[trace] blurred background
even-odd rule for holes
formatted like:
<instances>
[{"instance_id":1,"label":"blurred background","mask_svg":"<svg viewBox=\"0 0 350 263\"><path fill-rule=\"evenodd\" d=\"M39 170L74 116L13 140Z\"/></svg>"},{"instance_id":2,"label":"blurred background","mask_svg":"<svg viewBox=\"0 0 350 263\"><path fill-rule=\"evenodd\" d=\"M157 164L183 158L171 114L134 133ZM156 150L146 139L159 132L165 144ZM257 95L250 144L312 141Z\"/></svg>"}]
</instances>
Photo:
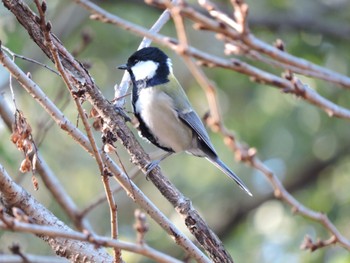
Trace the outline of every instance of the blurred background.
<instances>
[{"instance_id":1,"label":"blurred background","mask_svg":"<svg viewBox=\"0 0 350 263\"><path fill-rule=\"evenodd\" d=\"M300 99L283 93L275 88L252 82L246 75L218 68L205 70L209 78L217 84L222 112L226 126L236 134L238 138L258 150L258 157L279 177L290 193L309 208L326 213L344 236L350 237L350 175L350 146L348 121L330 117L321 110ZM255 196L251 199L223 174L205 160L184 154L178 154L167 159L161 165L163 173L186 195L222 240L236 262L324 262L335 263L350 262L349 252L337 246L320 249L313 253L299 249L304 237L308 235L315 239L328 239L329 233L316 223L293 214L290 207L273 198L272 188L262 174L236 161L232 153L226 148L220 135L210 132L210 137L220 156L246 183ZM346 0L321 0L313 1L291 0L247 0L250 8L249 26L257 37L271 44L278 38L284 41L287 51L294 55L349 76L350 2ZM116 27L91 20L88 13L71 1L63 0L48 1L48 17L52 23L54 32L70 52L89 67L90 73L106 98L112 100L114 95L113 85L120 82L123 73L115 68L121 64L138 48L141 38ZM16 102L33 128L33 133L40 152L79 207L84 208L104 191L98 169L91 157L63 132L19 85L14 81ZM18 169L23 156L10 141L10 132L0 118L0 162L15 179L19 183L64 222L72 224L38 178L40 191L33 191L30 174L20 174ZM16 58L16 63L26 72L30 72L33 79L74 124L77 119L77 111L65 86L58 76L39 66ZM0 10L0 39L4 45L16 53L54 67L32 41L10 12L1 5ZM148 6L141 1L106 1L95 2L108 11L132 22L149 28L162 12L158 9ZM161 47L173 60L175 74L186 91L195 109L202 117L208 110L205 94L190 74L182 59L170 50ZM54 254L43 241L29 234L6 232L0 230L0 252L8 253L8 246L14 242L19 243L25 253ZM118 208L120 239L134 242L136 235L132 224L134 211L138 206L122 191L115 195ZM182 220L151 183L140 174L135 180L137 184L163 212L173 220L177 226L187 232ZM341 106L349 107L350 93L332 84L299 75L301 80L317 90L320 94ZM182 250L149 218L150 231L145 238L149 245L174 256L182 255ZM217 41L212 33L194 31L189 21L187 26L190 43L199 49L223 56L223 44ZM104 203L89 213L88 217L98 234L109 236L110 229L108 204ZM9 76L6 70L0 66L0 92L9 106L13 108L8 84ZM126 262L151 262L142 257L123 251L123 257ZM117 142L118 153L128 171L132 168L127 154ZM174 26L170 21L160 32L165 35L176 37ZM228 13L232 12L230 1L213 1ZM280 75L281 70L252 62L266 70ZM140 139L147 151L152 153L156 148ZM26 2L35 10L32 0ZM125 107L130 110L129 97ZM85 107L88 112L90 108L87 102ZM96 131L96 139L101 136ZM188 1L195 5L197 1Z\"/></svg>"}]
</instances>

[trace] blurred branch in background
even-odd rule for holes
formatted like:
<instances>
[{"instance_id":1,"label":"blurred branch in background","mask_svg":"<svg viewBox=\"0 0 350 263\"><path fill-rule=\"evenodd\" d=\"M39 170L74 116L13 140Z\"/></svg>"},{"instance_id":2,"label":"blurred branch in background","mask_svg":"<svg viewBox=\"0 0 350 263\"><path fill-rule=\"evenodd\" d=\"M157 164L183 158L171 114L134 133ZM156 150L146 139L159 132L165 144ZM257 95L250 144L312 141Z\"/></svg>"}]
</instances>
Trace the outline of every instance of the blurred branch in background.
<instances>
[{"instance_id":1,"label":"blurred branch in background","mask_svg":"<svg viewBox=\"0 0 350 263\"><path fill-rule=\"evenodd\" d=\"M274 196L290 206L293 212L318 222L329 235L325 238L320 238L316 241L306 235L302 248L312 251L337 244L350 251L350 243L342 226L338 229L325 213L309 208L292 195L294 189L300 190L305 184L312 185L312 181L317 179L322 171L337 164L338 157L347 154L346 150L339 150L336 156L312 169L312 162L303 170L305 174L290 182L284 187L276 172L258 157L258 150L237 139L236 135L227 127L222 114L219 85L215 82L205 68L221 68L240 73L249 77L253 82L278 88L282 93L291 94L324 111L331 117L338 117L340 122L350 120L350 110L330 95L335 89L329 87L335 85L340 87L339 91L346 92L350 87L350 78L306 59L288 53L286 44L278 37L272 45L268 44L255 34L251 28L256 18L250 18L248 5L244 1L232 0L230 10L210 1L199 0L197 5L181 1L171 1L149 0L145 2L165 10L151 30L111 13L87 0L73 0L89 12L92 19L107 23L145 38L140 47L148 45L153 41L174 51L182 57L191 74L203 89L208 102L209 112L205 116L206 123L215 132L221 134L225 143L237 159L263 174L272 187ZM127 175L123 162L120 168L104 151L99 148L81 103L87 101L96 111L95 119L101 122L101 131L109 146L118 156L122 153L114 144L116 140L122 144L132 162L143 171L150 159L126 125L126 120L116 112L113 105L105 99L85 67L72 56L58 38L52 34L56 25L46 21L46 13L51 14L45 2L36 1L40 16L35 15L22 1L1 1L9 8L39 47L55 64L76 105L74 112L78 112L83 122L88 138L72 124L39 87L11 61L4 52L0 51L0 62L19 82L28 93L45 109L60 128L65 131L86 151L93 156L100 173L104 176L112 223L112 237L119 240L113 240L95 236L95 230L86 217L86 213L106 200L106 196L93 199L85 209L79 209L53 173L44 162L39 162L44 168L38 168L45 185L79 231L88 230L90 234L75 232L71 235L54 232L53 237L63 236L69 239L89 242L93 245L115 247L115 262L121 262L120 249L126 249L152 258L158 262L172 262L177 260L143 245L145 241L145 225L137 215L138 244L133 244L134 249L129 249L122 245L116 245L120 239L112 192L124 189L128 196L157 222L182 248L188 258L192 258L199 262L208 262L208 259L188 237L180 231L134 183ZM148 177L173 206L189 230L196 238L211 260L215 262L232 262L231 255L190 202L172 183L157 170ZM238 224L237 220L269 199L269 195L255 199L222 222L228 222L222 226L220 236L228 235L231 227ZM43 226L26 224L22 226L18 219L11 217L11 213L4 213L0 224L1 228L47 235ZM206 51L192 42L189 24L193 25L194 31L201 33L212 33L216 38L209 46L222 47L219 54L210 49ZM303 18L307 26L303 28L345 39L347 29L332 31L333 25L325 25ZM120 108L124 107L129 81L126 73L119 86L115 84L115 93L116 105ZM157 33L171 17L174 23L176 36ZM292 26L296 29L301 26L294 21L273 16L269 20L278 21L280 26ZM0 114L10 128L12 120L5 103L0 108ZM329 92L322 92L315 88L318 82L325 83ZM113 176L120 185L111 188L108 175ZM313 82L306 84L305 77L313 78ZM12 56L19 56L9 49L5 50ZM294 178L295 170L286 173ZM264 27L270 23L266 22L259 25ZM322 236L322 231L317 231L317 236ZM151 229L146 236L152 235ZM29 217L34 217L26 212Z\"/></svg>"},{"instance_id":2,"label":"blurred branch in background","mask_svg":"<svg viewBox=\"0 0 350 263\"><path fill-rule=\"evenodd\" d=\"M111 247L128 251L140 254L162 263L171 262L177 263L181 261L172 258L167 255L153 249L145 245L139 245L99 236L73 231L74 230L61 229L59 225L51 225L35 224L26 222L22 222L2 213L0 224L0 228L15 231L32 233L45 238L50 238L53 240L60 238L65 242L70 242L69 250L59 251L65 248L65 246L59 247L53 247L61 256L65 256L72 261L78 262L82 262L88 259L94 262L100 262L100 260L105 260L112 263L112 259L107 256L102 255L101 250L95 248L101 246L107 247ZM85 249L86 243L90 246ZM95 251L95 255L91 253Z\"/></svg>"},{"instance_id":3,"label":"blurred branch in background","mask_svg":"<svg viewBox=\"0 0 350 263\"><path fill-rule=\"evenodd\" d=\"M330 116L334 116L342 118L350 119L350 111L332 102L318 94L315 90L302 83L295 77L287 79L269 73L237 59L224 59L191 47L186 48L186 54L199 60L201 65L209 67L220 67L230 69L251 76L252 80L262 84L267 84L282 89L284 92L294 94L304 99L326 111ZM269 56L283 63L283 68L291 70L295 67L299 68L299 73L303 72L303 74L312 76L316 74L320 78L340 85L349 88L350 86L350 78L331 71L299 58L293 56L263 42L252 35L244 33L244 37L240 40L249 47ZM137 34L145 36L160 44L167 46L180 54L183 52L182 47L178 45L177 40L158 34L149 32L145 29L139 26L126 21L99 8L91 2L83 0L76 0L76 2L82 5L92 13L92 18L107 23L111 23ZM197 20L196 28L214 31L220 34L226 34L226 37L230 37L234 39L240 39L235 30L227 27L222 28L222 24L203 16L194 10L183 5L180 10L187 16ZM157 1L152 1L152 4L162 5L166 8L165 2ZM238 48L237 52L241 52Z\"/></svg>"},{"instance_id":4,"label":"blurred branch in background","mask_svg":"<svg viewBox=\"0 0 350 263\"><path fill-rule=\"evenodd\" d=\"M108 168L113 175L121 184L128 193L132 199L136 201L142 207L170 234L175 236L177 242L184 247L186 251L200 262L206 262L205 258L201 253L186 236L183 235L151 202L129 179L115 163L104 153L102 153L102 157ZM93 153L92 147L90 146L87 138L71 123L45 95L34 82L30 79L1 51L0 54L0 61L13 75L21 84L42 106L51 116L55 120L57 124L78 142L86 150L91 154Z\"/></svg>"},{"instance_id":5,"label":"blurred branch in background","mask_svg":"<svg viewBox=\"0 0 350 263\"><path fill-rule=\"evenodd\" d=\"M172 235L178 244L182 245L189 255L201 262L207 262L207 260L202 254L199 249L195 247L191 241L177 230L175 226L162 215L150 202L137 188L116 165L111 162L105 154L103 159L110 171L124 187L133 199L137 202L171 235ZM60 56L65 56L65 61L61 58L66 68L70 75L65 77L65 82L72 81L79 84L81 77L85 75L85 80L79 86L83 86L89 94L89 98L93 100L93 104L102 117L109 118L116 114L113 108L101 95L99 90L97 90L92 81L85 71L57 41L53 39L46 41L51 45L55 45L55 49L60 52ZM78 137L77 141L87 150L92 154L92 147L86 142L86 138L73 128L73 125L66 120L62 121L62 114L57 114L58 110L56 106L47 100L44 95L30 79L26 78L24 74L19 72L15 66L2 54L1 60L3 64L17 79L28 91L30 90L48 112L56 121L60 126L72 136ZM183 214L191 213L192 220L191 224L198 224L198 219L200 224L195 231L204 231L207 237L213 241L206 244L214 250L225 254L221 256L226 260L230 260L230 256L223 249L216 237L210 229L208 229L204 222L192 207L186 198L182 197L183 201L178 204L183 206ZM133 146L132 148L128 148L131 152L136 151L139 155L140 149L137 149L137 143L126 127L124 121L124 130L122 131L123 126L120 122L120 116L116 116L119 120L119 124L116 120L112 127L114 132L120 130L123 134L123 138L118 134L120 139L124 140L124 144ZM17 15L28 28L32 36L36 35L32 31L40 31L39 24L35 24L35 29L27 25L24 21L32 20L32 14L28 8L22 2L20 6L7 6L14 11ZM47 51L44 52L50 57L54 57L55 62L58 58L58 53L51 54L45 45L44 37L42 35L35 39L38 44ZM158 182L166 190L171 189L172 193L176 190L174 186L164 184L164 178L159 178ZM34 19L36 23L41 22L40 19ZM182 196L178 191L174 194ZM105 110L109 107L110 114ZM204 238L201 242L208 242ZM110 122L107 118L106 123ZM44 25L48 28L47 24Z\"/></svg>"},{"instance_id":6,"label":"blurred branch in background","mask_svg":"<svg viewBox=\"0 0 350 263\"><path fill-rule=\"evenodd\" d=\"M2 229L16 229L16 224L19 224L19 218L12 218L16 216L13 212L8 212L16 208L21 210L27 219L26 218L26 223L30 225L36 224L49 226L53 226L60 232L72 232L70 228L57 218L53 214L37 201L28 193L22 188L13 182L10 176L8 175L3 166L0 166L0 190L2 199L1 216L0 220ZM86 257L92 260L101 259L106 260L110 260L110 255L101 249L96 249L93 245L86 242L79 242L69 239L62 239L54 238L50 235L40 235L40 237L49 244L56 253L69 259L79 261Z\"/></svg>"},{"instance_id":7,"label":"blurred branch in background","mask_svg":"<svg viewBox=\"0 0 350 263\"><path fill-rule=\"evenodd\" d=\"M321 79L339 84L347 88L350 88L350 78L342 75L299 58L295 57L276 47L268 45L256 38L249 31L247 23L248 6L242 1L232 1L235 17L231 19L219 10L209 1L200 1L201 5L207 9L214 19L210 20L184 3L177 6L165 1L150 1L148 2L164 8L177 9L172 13L176 16L183 14L191 18L197 22L196 28L211 30L237 41L244 45L272 58L286 65L299 68L298 72L307 75L317 75ZM329 115L343 118L350 119L350 111L329 101L314 90L302 83L299 79L292 75L284 79L266 72L240 61L226 61L188 46L184 41L185 32L178 31L179 43L175 40L170 40L165 36L149 33L144 29L129 23L98 8L88 1L84 0L76 0L92 13L93 18L122 27L135 33L146 36L161 44L166 45L185 57L190 56L199 59L202 65L213 67L226 67L251 76L255 82L270 84L280 88L285 92L294 94L325 110ZM264 174L271 183L276 197L283 200L292 207L294 212L310 218L325 226L342 246L350 250L350 242L338 232L336 228L324 214L315 212L305 207L288 193L274 173L257 158L255 149L247 147L246 144L237 142L233 133L227 130L221 120L218 106L213 90L213 85L200 73L194 68L198 73L192 71L195 76L201 76L199 82L207 92L211 116L217 117L209 120L209 125L224 135L225 142L236 154L236 158L250 165ZM227 26L217 23L216 18L227 25ZM190 69L194 66L186 59ZM282 69L291 69L282 65ZM236 51L240 53L239 45Z\"/></svg>"}]
</instances>

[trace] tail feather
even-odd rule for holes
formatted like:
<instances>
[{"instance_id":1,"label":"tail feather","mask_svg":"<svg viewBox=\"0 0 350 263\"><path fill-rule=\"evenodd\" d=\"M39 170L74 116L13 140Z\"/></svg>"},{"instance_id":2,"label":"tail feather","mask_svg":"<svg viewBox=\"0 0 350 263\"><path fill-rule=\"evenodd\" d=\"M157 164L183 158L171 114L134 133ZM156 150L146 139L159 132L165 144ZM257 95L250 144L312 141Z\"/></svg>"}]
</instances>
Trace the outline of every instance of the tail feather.
<instances>
[{"instance_id":1,"label":"tail feather","mask_svg":"<svg viewBox=\"0 0 350 263\"><path fill-rule=\"evenodd\" d=\"M246 186L241 179L224 164L218 157L214 158L210 158L206 157L207 161L208 160L224 173L229 177L235 181L241 189L245 191L248 195L253 196L249 189Z\"/></svg>"}]
</instances>

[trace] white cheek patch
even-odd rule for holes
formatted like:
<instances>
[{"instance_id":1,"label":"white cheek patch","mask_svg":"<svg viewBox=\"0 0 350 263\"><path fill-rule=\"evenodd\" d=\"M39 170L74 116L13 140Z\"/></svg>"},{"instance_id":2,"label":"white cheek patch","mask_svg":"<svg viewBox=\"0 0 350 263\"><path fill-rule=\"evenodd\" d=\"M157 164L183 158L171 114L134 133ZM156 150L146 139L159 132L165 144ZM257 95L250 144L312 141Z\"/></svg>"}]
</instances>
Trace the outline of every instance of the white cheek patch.
<instances>
[{"instance_id":1,"label":"white cheek patch","mask_svg":"<svg viewBox=\"0 0 350 263\"><path fill-rule=\"evenodd\" d=\"M134 65L131 69L131 70L133 73L136 81L141 80L147 79L151 79L155 74L158 67L158 63L149 60L147 61L141 61Z\"/></svg>"}]
</instances>

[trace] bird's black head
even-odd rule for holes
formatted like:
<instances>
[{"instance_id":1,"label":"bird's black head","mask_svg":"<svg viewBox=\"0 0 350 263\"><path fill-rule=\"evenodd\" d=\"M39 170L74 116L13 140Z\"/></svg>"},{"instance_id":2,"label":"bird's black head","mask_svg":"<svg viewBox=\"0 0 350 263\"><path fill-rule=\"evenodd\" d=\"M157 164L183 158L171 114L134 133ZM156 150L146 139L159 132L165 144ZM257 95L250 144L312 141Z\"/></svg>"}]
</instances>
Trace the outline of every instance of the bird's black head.
<instances>
[{"instance_id":1,"label":"bird's black head","mask_svg":"<svg viewBox=\"0 0 350 263\"><path fill-rule=\"evenodd\" d=\"M128 67L131 67L141 61L153 61L161 64L162 63L166 63L168 57L164 52L159 49L155 47L147 47L137 51L129 57L127 64Z\"/></svg>"},{"instance_id":2,"label":"bird's black head","mask_svg":"<svg viewBox=\"0 0 350 263\"><path fill-rule=\"evenodd\" d=\"M139 81L146 82L146 86L151 86L158 85L163 83L168 82L168 76L172 69L171 61L165 53L159 49L155 47L147 47L137 51L128 58L127 64L117 67L120 69L128 70L134 83L136 83Z\"/></svg>"}]
</instances>

